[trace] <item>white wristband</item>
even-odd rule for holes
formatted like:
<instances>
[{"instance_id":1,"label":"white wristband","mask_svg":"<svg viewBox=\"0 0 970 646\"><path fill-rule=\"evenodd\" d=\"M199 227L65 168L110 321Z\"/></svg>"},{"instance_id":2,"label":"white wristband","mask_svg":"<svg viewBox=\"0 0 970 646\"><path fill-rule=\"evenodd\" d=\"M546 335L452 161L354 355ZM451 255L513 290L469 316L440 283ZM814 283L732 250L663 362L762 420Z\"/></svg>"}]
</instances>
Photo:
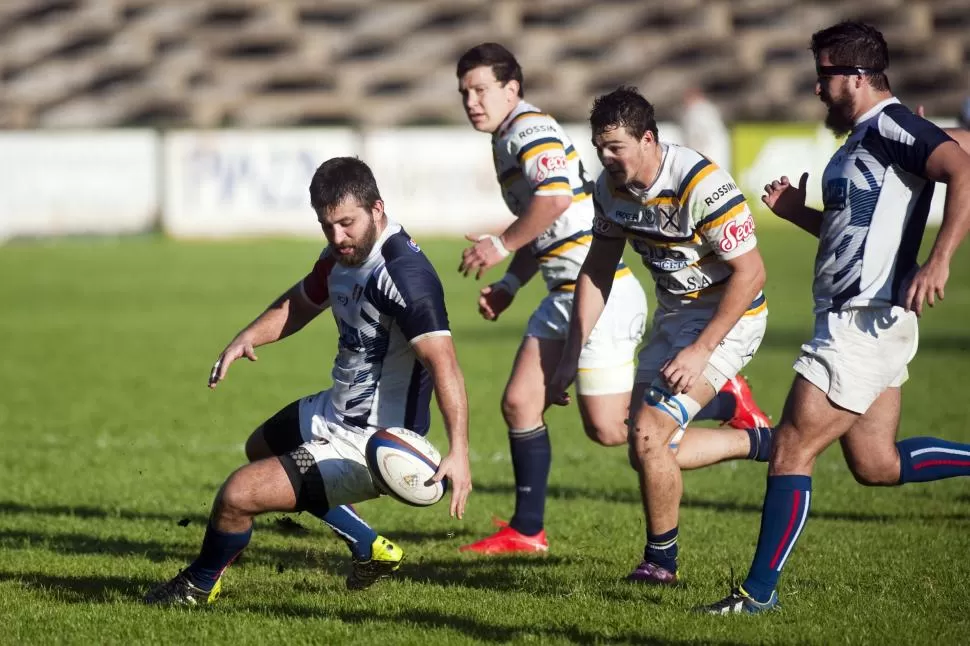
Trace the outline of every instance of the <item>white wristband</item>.
<instances>
[{"instance_id":1,"label":"white wristband","mask_svg":"<svg viewBox=\"0 0 970 646\"><path fill-rule=\"evenodd\" d=\"M490 239L490 240L503 259L509 255L510 251L505 246L499 236L488 234L479 236L478 240Z\"/></svg>"},{"instance_id":2,"label":"white wristband","mask_svg":"<svg viewBox=\"0 0 970 646\"><path fill-rule=\"evenodd\" d=\"M514 273L508 272L495 284L510 294L514 296L521 287L521 281Z\"/></svg>"}]
</instances>

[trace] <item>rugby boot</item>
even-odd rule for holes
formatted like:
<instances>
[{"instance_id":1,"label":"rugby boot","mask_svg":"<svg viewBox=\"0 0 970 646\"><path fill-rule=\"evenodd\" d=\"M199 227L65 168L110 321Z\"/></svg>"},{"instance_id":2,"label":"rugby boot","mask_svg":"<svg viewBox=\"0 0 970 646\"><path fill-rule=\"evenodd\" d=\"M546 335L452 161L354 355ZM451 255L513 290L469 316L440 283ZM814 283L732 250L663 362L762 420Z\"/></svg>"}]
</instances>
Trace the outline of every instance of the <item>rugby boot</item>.
<instances>
[{"instance_id":1,"label":"rugby boot","mask_svg":"<svg viewBox=\"0 0 970 646\"><path fill-rule=\"evenodd\" d=\"M372 544L372 554L370 559L366 560L353 559L352 570L346 580L346 587L350 590L363 590L370 587L380 580L389 577L398 570L404 558L404 554L401 549L384 537L379 535Z\"/></svg>"}]
</instances>

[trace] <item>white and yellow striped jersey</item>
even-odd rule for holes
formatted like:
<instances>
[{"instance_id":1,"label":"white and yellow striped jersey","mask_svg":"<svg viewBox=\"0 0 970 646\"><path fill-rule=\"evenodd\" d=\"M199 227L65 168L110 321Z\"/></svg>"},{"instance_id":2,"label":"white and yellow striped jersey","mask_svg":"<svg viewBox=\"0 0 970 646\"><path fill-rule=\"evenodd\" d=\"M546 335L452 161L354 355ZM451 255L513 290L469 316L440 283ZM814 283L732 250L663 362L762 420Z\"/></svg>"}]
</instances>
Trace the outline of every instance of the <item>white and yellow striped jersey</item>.
<instances>
[{"instance_id":1,"label":"white and yellow striped jersey","mask_svg":"<svg viewBox=\"0 0 970 646\"><path fill-rule=\"evenodd\" d=\"M684 308L715 309L720 301L723 288L732 272L726 261L756 248L755 224L744 196L728 173L693 149L673 144L661 144L663 158L658 176L652 185L641 192L626 186L615 186L605 170L597 180L594 193L595 210L594 235L609 239L626 238L656 280L656 295L660 309L675 310ZM759 314L767 308L764 296L760 291L745 315Z\"/></svg>"},{"instance_id":2,"label":"white and yellow striped jersey","mask_svg":"<svg viewBox=\"0 0 970 646\"><path fill-rule=\"evenodd\" d=\"M494 166L504 199L511 212L517 216L523 215L534 196L568 195L573 199L572 204L551 226L531 243L530 249L538 260L540 271L549 291L573 290L577 276L589 250L592 239L593 206L592 201L593 183L588 177L578 154L565 132L556 120L525 101L521 101L492 136ZM621 262L617 269L617 277L632 274Z\"/></svg>"}]
</instances>

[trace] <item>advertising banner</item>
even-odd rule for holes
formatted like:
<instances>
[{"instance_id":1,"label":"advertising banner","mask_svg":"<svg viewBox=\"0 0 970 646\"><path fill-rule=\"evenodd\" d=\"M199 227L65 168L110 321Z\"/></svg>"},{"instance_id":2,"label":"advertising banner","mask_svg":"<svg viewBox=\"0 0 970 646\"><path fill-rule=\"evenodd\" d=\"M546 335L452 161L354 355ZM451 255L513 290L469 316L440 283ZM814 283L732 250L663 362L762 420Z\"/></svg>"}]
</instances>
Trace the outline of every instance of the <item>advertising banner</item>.
<instances>
[{"instance_id":1,"label":"advertising banner","mask_svg":"<svg viewBox=\"0 0 970 646\"><path fill-rule=\"evenodd\" d=\"M159 209L158 180L159 135L150 130L90 131L77 132L21 131L0 133L0 239L18 236L51 236L71 234L103 234L134 233L150 230L155 224Z\"/></svg>"}]
</instances>

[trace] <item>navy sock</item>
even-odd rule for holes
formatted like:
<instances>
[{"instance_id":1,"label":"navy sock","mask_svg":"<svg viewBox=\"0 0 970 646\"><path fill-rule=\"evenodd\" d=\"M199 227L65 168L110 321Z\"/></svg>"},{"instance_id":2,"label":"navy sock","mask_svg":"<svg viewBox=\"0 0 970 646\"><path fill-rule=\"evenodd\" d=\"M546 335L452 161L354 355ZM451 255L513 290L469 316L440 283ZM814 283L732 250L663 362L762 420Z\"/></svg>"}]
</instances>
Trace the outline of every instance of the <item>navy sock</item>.
<instances>
[{"instance_id":1,"label":"navy sock","mask_svg":"<svg viewBox=\"0 0 970 646\"><path fill-rule=\"evenodd\" d=\"M970 475L970 444L961 444L930 437L915 437L896 442L901 464L900 484L915 482L928 482L947 478Z\"/></svg>"},{"instance_id":2,"label":"navy sock","mask_svg":"<svg viewBox=\"0 0 970 646\"><path fill-rule=\"evenodd\" d=\"M770 459L773 436L773 429L769 427L756 427L758 428L746 429L751 445L747 459L762 462L766 462Z\"/></svg>"},{"instance_id":3,"label":"navy sock","mask_svg":"<svg viewBox=\"0 0 970 646\"><path fill-rule=\"evenodd\" d=\"M678 527L663 533L655 535L648 532L647 537L647 544L644 551L644 560L653 563L662 567L673 573L677 573L677 566L678 546L677 542L678 536Z\"/></svg>"},{"instance_id":4,"label":"navy sock","mask_svg":"<svg viewBox=\"0 0 970 646\"><path fill-rule=\"evenodd\" d=\"M757 601L763 603L768 601L776 587L781 571L803 528L807 519L811 494L811 477L799 475L768 476L761 521L761 527L756 551L751 568L742 586L745 591Z\"/></svg>"},{"instance_id":5,"label":"navy sock","mask_svg":"<svg viewBox=\"0 0 970 646\"><path fill-rule=\"evenodd\" d=\"M210 522L207 527L199 556L186 570L195 584L204 590L210 590L224 571L249 543L252 535L252 526L244 532L236 533L225 533L216 529Z\"/></svg>"},{"instance_id":6,"label":"navy sock","mask_svg":"<svg viewBox=\"0 0 970 646\"><path fill-rule=\"evenodd\" d=\"M309 510L311 514L322 520L339 536L346 542L355 560L364 561L369 560L372 556L372 545L378 535L355 511L350 505L344 505L329 509L324 513L317 511Z\"/></svg>"},{"instance_id":7,"label":"navy sock","mask_svg":"<svg viewBox=\"0 0 970 646\"><path fill-rule=\"evenodd\" d=\"M736 411L736 402L735 398L732 394L719 391L711 401L700 410L694 418L696 420L709 420L728 421L733 417Z\"/></svg>"},{"instance_id":8,"label":"navy sock","mask_svg":"<svg viewBox=\"0 0 970 646\"><path fill-rule=\"evenodd\" d=\"M544 508L548 477L551 464L551 446L547 427L543 425L533 429L509 429L510 446L516 487L515 512L509 524L514 529L525 535L536 535L543 529L544 517Z\"/></svg>"}]
</instances>

